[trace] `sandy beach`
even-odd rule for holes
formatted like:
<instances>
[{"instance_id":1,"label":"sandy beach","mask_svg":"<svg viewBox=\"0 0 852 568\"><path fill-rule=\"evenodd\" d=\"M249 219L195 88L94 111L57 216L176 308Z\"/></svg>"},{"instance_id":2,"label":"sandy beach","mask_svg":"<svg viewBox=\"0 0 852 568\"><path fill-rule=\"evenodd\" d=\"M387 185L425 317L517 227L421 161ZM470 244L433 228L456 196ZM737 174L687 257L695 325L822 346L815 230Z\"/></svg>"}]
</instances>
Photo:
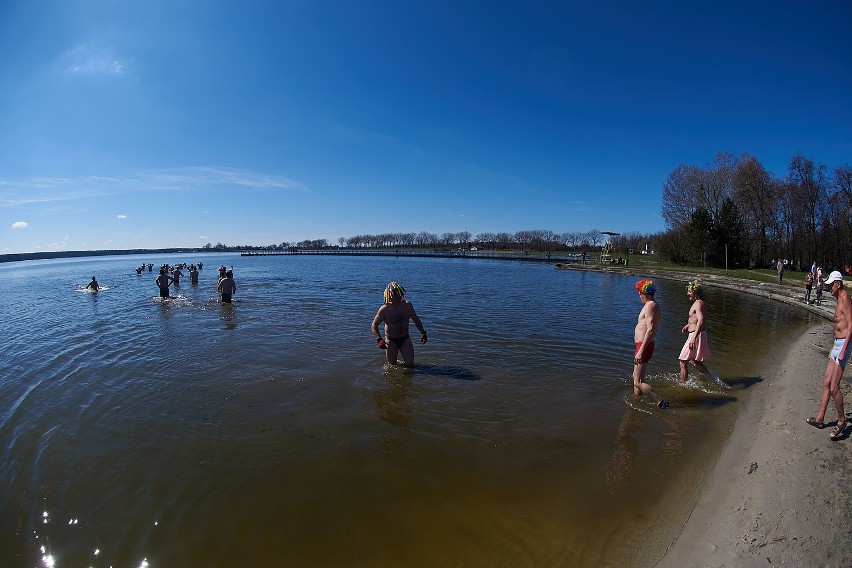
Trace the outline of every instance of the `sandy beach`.
<instances>
[{"instance_id":1,"label":"sandy beach","mask_svg":"<svg viewBox=\"0 0 852 568\"><path fill-rule=\"evenodd\" d=\"M848 432L838 441L829 441L830 427L818 429L805 423L804 418L816 415L832 332L832 322L826 321L809 328L764 377L765 381L752 397L746 410L737 420L731 438L722 453L680 533L656 565L660 567L701 567L804 566L852 567L852 525L849 518L852 495L849 480L852 473L852 441ZM847 417L852 413L852 386L845 376L841 384ZM830 400L825 422L832 427L836 419L835 405ZM833 297L826 304L834 307Z\"/></svg>"}]
</instances>

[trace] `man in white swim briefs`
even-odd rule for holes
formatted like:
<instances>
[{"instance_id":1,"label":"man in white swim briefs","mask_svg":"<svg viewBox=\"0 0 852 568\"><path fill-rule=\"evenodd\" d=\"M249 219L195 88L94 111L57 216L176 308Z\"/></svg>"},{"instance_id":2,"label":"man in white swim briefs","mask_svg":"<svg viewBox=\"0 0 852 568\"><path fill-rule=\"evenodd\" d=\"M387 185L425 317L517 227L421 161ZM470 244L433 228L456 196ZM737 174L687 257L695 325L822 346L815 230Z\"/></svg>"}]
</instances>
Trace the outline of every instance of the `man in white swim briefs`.
<instances>
[{"instance_id":1,"label":"man in white swim briefs","mask_svg":"<svg viewBox=\"0 0 852 568\"><path fill-rule=\"evenodd\" d=\"M829 398L834 400L838 415L838 419L835 427L830 434L829 438L833 441L841 438L848 422L844 411L842 393L838 387L844 370L852 350L852 301L844 287L842 274L838 271L833 271L826 281L826 285L830 286L831 295L835 297L837 301L834 318L834 342L825 373L820 408L816 417L807 418L806 422L820 429L826 427L824 420Z\"/></svg>"},{"instance_id":2,"label":"man in white swim briefs","mask_svg":"<svg viewBox=\"0 0 852 568\"><path fill-rule=\"evenodd\" d=\"M687 324L682 329L682 333L689 334L678 357L680 366L680 383L685 383L688 377L687 362L712 379L719 381L718 377L709 371L703 361L710 357L710 351L708 338L706 330L706 310L704 300L704 289L697 279L687 283L687 293L692 304L689 312Z\"/></svg>"}]
</instances>

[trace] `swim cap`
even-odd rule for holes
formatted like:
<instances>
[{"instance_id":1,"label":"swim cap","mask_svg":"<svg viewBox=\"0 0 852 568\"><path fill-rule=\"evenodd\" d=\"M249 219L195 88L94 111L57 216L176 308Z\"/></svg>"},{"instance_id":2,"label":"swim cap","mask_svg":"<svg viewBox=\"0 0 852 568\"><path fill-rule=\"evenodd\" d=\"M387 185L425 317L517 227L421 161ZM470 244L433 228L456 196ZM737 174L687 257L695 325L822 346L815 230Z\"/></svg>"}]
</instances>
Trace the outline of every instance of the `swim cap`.
<instances>
[{"instance_id":1,"label":"swim cap","mask_svg":"<svg viewBox=\"0 0 852 568\"><path fill-rule=\"evenodd\" d=\"M654 284L652 280L647 279L637 282L635 286L638 293L653 296L656 290L656 286Z\"/></svg>"},{"instance_id":2,"label":"swim cap","mask_svg":"<svg viewBox=\"0 0 852 568\"><path fill-rule=\"evenodd\" d=\"M384 297L385 303L392 303L392 296L397 296L400 298L404 297L405 293L404 287L396 282L390 282L387 286L384 292Z\"/></svg>"},{"instance_id":3,"label":"swim cap","mask_svg":"<svg viewBox=\"0 0 852 568\"><path fill-rule=\"evenodd\" d=\"M686 287L688 292L692 290L698 298L703 299L704 290L699 281L697 279L689 281Z\"/></svg>"}]
</instances>

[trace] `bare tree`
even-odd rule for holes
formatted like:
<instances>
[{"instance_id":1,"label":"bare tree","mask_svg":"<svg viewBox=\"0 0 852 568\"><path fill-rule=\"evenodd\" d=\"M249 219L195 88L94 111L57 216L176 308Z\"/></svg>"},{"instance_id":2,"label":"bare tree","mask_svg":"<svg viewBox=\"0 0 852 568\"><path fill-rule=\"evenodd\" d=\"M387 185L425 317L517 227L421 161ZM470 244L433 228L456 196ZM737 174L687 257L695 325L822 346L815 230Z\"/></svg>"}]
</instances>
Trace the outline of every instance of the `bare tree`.
<instances>
[{"instance_id":1,"label":"bare tree","mask_svg":"<svg viewBox=\"0 0 852 568\"><path fill-rule=\"evenodd\" d=\"M764 266L770 261L767 255L769 229L778 210L778 197L777 192L778 184L773 182L772 176L755 157L744 153L733 175L733 199L740 206L750 250L750 259L755 265Z\"/></svg>"},{"instance_id":2,"label":"bare tree","mask_svg":"<svg viewBox=\"0 0 852 568\"><path fill-rule=\"evenodd\" d=\"M703 176L701 169L693 165L680 165L670 173L663 187L662 204L662 216L668 228L684 227L689 224L692 215L699 202L699 196L702 190Z\"/></svg>"},{"instance_id":3,"label":"bare tree","mask_svg":"<svg viewBox=\"0 0 852 568\"><path fill-rule=\"evenodd\" d=\"M604 236L598 229L593 229L585 233L585 237L592 247L596 247L604 241Z\"/></svg>"},{"instance_id":4,"label":"bare tree","mask_svg":"<svg viewBox=\"0 0 852 568\"><path fill-rule=\"evenodd\" d=\"M798 228L800 249L795 252L800 265L805 261L809 262L816 259L818 255L817 244L817 228L824 213L824 208L827 200L826 169L825 165L817 165L811 160L804 157L801 153L797 153L790 161L790 180L793 184L791 188L795 193L792 200L794 219L794 227Z\"/></svg>"}]
</instances>

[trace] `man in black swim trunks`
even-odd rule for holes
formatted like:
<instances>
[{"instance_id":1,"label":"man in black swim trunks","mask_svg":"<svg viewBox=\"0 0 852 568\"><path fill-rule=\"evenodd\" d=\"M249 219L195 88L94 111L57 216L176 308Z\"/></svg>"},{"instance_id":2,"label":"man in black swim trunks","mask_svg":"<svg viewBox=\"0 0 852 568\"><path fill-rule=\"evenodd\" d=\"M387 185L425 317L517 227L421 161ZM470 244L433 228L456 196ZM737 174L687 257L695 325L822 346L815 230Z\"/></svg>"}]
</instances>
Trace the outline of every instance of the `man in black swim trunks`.
<instances>
[{"instance_id":1,"label":"man in black swim trunks","mask_svg":"<svg viewBox=\"0 0 852 568\"><path fill-rule=\"evenodd\" d=\"M410 301L404 299L405 289L396 282L390 282L384 292L385 303L379 309L372 323L372 332L377 341L380 348L387 350L386 356L389 363L396 364L398 353L402 354L405 366L414 367L414 353L413 344L409 335L409 320L413 321L415 325L421 334L420 341L424 344L427 340L427 334ZM378 328L383 322L386 341L382 338Z\"/></svg>"},{"instance_id":2,"label":"man in black swim trunks","mask_svg":"<svg viewBox=\"0 0 852 568\"><path fill-rule=\"evenodd\" d=\"M159 276L156 279L156 283L158 284L160 291L160 298L170 298L169 290L169 286L174 279L168 275L166 268L161 268Z\"/></svg>"}]
</instances>

